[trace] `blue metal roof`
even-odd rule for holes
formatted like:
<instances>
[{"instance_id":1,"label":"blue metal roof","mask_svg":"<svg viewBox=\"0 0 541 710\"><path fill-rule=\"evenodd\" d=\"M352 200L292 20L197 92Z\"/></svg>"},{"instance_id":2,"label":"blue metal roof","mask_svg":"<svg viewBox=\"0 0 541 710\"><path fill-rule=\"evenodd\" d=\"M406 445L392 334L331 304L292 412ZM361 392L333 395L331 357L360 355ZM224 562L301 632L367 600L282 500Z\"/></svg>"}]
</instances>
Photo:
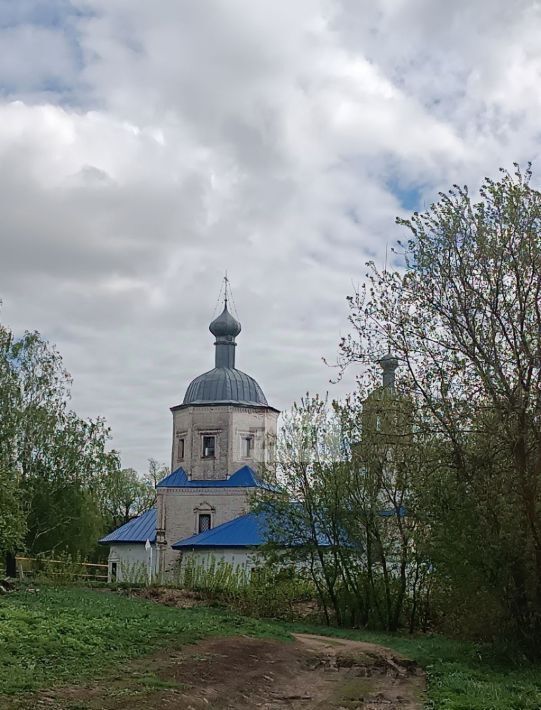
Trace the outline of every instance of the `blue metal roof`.
<instances>
[{"instance_id":1,"label":"blue metal roof","mask_svg":"<svg viewBox=\"0 0 541 710\"><path fill-rule=\"evenodd\" d=\"M180 541L172 545L172 549L227 547L225 548L249 547L262 545L266 541L265 534L267 529L266 516L259 514L249 513L222 524L205 532Z\"/></svg>"},{"instance_id":2,"label":"blue metal roof","mask_svg":"<svg viewBox=\"0 0 541 710\"><path fill-rule=\"evenodd\" d=\"M405 506L398 506L400 507L389 509L385 509L378 511L378 515L382 517L405 517L407 514Z\"/></svg>"},{"instance_id":3,"label":"blue metal roof","mask_svg":"<svg viewBox=\"0 0 541 710\"><path fill-rule=\"evenodd\" d=\"M265 511L260 511L256 513L249 513L222 524L207 531L179 541L172 545L172 549L239 548L260 546L271 540L272 527L269 523L269 513ZM329 540L321 533L318 537L318 546L330 546ZM295 546L306 544L311 536L307 528L305 540L299 539Z\"/></svg>"},{"instance_id":4,"label":"blue metal roof","mask_svg":"<svg viewBox=\"0 0 541 710\"><path fill-rule=\"evenodd\" d=\"M99 540L100 544L127 543L146 543L147 539L154 544L156 540L156 509L154 508L149 510L113 531Z\"/></svg>"},{"instance_id":5,"label":"blue metal roof","mask_svg":"<svg viewBox=\"0 0 541 710\"><path fill-rule=\"evenodd\" d=\"M156 487L185 487L188 480L187 475L184 469L180 467L166 476L156 484Z\"/></svg>"},{"instance_id":6,"label":"blue metal roof","mask_svg":"<svg viewBox=\"0 0 541 710\"><path fill-rule=\"evenodd\" d=\"M260 479L254 471L249 466L245 465L234 473L227 479L216 480L198 479L189 479L185 470L181 467L170 474L158 483L156 487L195 488L232 488L241 487L248 488L252 487L261 488L268 490L276 490L275 486Z\"/></svg>"}]
</instances>

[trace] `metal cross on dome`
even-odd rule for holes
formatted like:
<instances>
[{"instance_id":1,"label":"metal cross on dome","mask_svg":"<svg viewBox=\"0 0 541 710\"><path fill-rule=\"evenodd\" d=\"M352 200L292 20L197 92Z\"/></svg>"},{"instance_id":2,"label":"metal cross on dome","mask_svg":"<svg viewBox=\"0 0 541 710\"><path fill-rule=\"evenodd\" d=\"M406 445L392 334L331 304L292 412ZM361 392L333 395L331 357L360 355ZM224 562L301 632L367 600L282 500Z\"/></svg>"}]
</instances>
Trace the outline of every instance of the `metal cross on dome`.
<instances>
[{"instance_id":1,"label":"metal cross on dome","mask_svg":"<svg viewBox=\"0 0 541 710\"><path fill-rule=\"evenodd\" d=\"M229 287L230 289L228 276L227 274L227 270L225 271L224 280L224 302L225 308L227 308L228 302L228 295L227 292Z\"/></svg>"}]
</instances>

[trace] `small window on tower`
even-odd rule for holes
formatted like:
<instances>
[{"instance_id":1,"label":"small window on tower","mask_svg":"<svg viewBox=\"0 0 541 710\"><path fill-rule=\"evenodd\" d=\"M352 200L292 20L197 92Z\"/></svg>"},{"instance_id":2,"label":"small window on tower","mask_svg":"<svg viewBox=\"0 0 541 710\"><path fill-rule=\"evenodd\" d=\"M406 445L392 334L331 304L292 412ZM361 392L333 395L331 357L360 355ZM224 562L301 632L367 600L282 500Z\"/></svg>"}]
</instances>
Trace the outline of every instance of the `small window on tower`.
<instances>
[{"instance_id":1,"label":"small window on tower","mask_svg":"<svg viewBox=\"0 0 541 710\"><path fill-rule=\"evenodd\" d=\"M202 454L203 458L215 458L215 436L203 436L202 441Z\"/></svg>"},{"instance_id":2,"label":"small window on tower","mask_svg":"<svg viewBox=\"0 0 541 710\"><path fill-rule=\"evenodd\" d=\"M198 523L198 532L201 533L205 532L211 529L211 514L199 514Z\"/></svg>"},{"instance_id":3,"label":"small window on tower","mask_svg":"<svg viewBox=\"0 0 541 710\"><path fill-rule=\"evenodd\" d=\"M185 453L185 440L186 439L182 438L178 440L178 444L177 459L180 461L184 459Z\"/></svg>"},{"instance_id":4,"label":"small window on tower","mask_svg":"<svg viewBox=\"0 0 541 710\"><path fill-rule=\"evenodd\" d=\"M241 453L243 458L250 458L252 455L254 443L254 438L250 435L246 435L241 437Z\"/></svg>"}]
</instances>

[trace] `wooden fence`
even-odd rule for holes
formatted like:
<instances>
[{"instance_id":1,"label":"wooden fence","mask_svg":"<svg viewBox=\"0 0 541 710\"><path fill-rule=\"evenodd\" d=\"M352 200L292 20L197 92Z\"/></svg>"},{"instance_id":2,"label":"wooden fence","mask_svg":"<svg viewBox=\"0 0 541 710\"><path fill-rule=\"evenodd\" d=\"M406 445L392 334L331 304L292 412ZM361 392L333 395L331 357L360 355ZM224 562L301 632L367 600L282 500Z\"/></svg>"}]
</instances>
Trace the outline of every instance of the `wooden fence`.
<instances>
[{"instance_id":1,"label":"wooden fence","mask_svg":"<svg viewBox=\"0 0 541 710\"><path fill-rule=\"evenodd\" d=\"M44 558L16 556L17 571L19 576L23 577L27 575L32 576L37 572L42 565L61 565L58 572L48 570L48 574L52 574L65 575L68 567L75 577L82 579L90 579L102 581L107 581L108 577L108 564L59 560ZM78 572L76 568L82 568L83 572ZM94 569L93 573L90 572ZM74 569L76 570L73 574Z\"/></svg>"}]
</instances>

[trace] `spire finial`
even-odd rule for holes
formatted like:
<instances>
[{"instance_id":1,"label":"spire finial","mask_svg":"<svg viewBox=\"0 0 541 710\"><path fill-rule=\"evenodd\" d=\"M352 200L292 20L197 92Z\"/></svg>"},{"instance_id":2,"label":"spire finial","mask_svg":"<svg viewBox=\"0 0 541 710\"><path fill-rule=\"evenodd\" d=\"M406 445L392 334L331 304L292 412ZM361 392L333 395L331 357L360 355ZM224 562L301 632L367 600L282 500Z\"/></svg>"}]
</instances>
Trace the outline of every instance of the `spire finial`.
<instances>
[{"instance_id":1,"label":"spire finial","mask_svg":"<svg viewBox=\"0 0 541 710\"><path fill-rule=\"evenodd\" d=\"M383 274L385 279L386 279L388 272L387 273L388 261L388 252L389 244L388 239L386 242L384 267ZM390 329L390 325L391 324L387 323L387 356L391 356L391 346Z\"/></svg>"},{"instance_id":2,"label":"spire finial","mask_svg":"<svg viewBox=\"0 0 541 710\"><path fill-rule=\"evenodd\" d=\"M227 269L225 272L224 279L224 303L225 309L227 309L228 303L228 295L229 281L227 273Z\"/></svg>"},{"instance_id":3,"label":"spire finial","mask_svg":"<svg viewBox=\"0 0 541 710\"><path fill-rule=\"evenodd\" d=\"M224 367L231 368L235 368L235 350L236 346L235 339L241 331L241 324L228 310L228 301L230 295L234 307L234 301L232 298L227 272L225 272L223 287L224 308L221 314L213 320L209 327L210 332L216 337L215 345L216 347L216 353L215 362L216 368ZM221 290L217 301L219 301L222 294Z\"/></svg>"}]
</instances>

